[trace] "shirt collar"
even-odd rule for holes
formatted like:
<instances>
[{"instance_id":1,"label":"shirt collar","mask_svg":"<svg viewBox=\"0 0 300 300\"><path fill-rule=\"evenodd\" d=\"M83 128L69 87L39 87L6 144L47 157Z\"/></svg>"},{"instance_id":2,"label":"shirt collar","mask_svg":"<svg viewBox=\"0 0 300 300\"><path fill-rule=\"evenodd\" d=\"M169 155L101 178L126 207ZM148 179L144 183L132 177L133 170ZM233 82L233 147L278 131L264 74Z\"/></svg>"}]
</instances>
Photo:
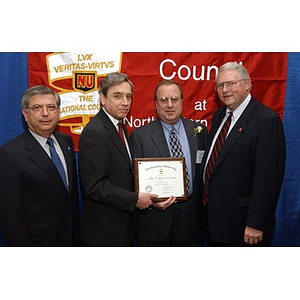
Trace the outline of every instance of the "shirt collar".
<instances>
[{"instance_id":1,"label":"shirt collar","mask_svg":"<svg viewBox=\"0 0 300 300\"><path fill-rule=\"evenodd\" d=\"M173 125L168 124L161 120L160 121L163 127L164 128L169 132L171 132L172 128L174 127L177 134L178 134L180 130L182 125L182 121L181 118L180 118L177 123L172 126Z\"/></svg>"},{"instance_id":2,"label":"shirt collar","mask_svg":"<svg viewBox=\"0 0 300 300\"><path fill-rule=\"evenodd\" d=\"M249 103L251 99L251 97L252 97L250 93L249 93L247 97L245 99L233 112L233 116L235 120L239 119L239 118ZM232 112L231 111L228 107L226 110L226 115L230 113L228 112Z\"/></svg>"},{"instance_id":3,"label":"shirt collar","mask_svg":"<svg viewBox=\"0 0 300 300\"><path fill-rule=\"evenodd\" d=\"M100 108L104 111L114 125L116 127L120 121L121 120L116 119L109 114L105 109L104 107Z\"/></svg>"},{"instance_id":4,"label":"shirt collar","mask_svg":"<svg viewBox=\"0 0 300 300\"><path fill-rule=\"evenodd\" d=\"M30 133L33 135L33 136L39 143L44 149L45 147L47 142L47 138L43 138L45 137L39 135L30 129L28 128ZM54 143L58 144L57 140L53 134L51 134L50 138L52 138L54 142Z\"/></svg>"}]
</instances>

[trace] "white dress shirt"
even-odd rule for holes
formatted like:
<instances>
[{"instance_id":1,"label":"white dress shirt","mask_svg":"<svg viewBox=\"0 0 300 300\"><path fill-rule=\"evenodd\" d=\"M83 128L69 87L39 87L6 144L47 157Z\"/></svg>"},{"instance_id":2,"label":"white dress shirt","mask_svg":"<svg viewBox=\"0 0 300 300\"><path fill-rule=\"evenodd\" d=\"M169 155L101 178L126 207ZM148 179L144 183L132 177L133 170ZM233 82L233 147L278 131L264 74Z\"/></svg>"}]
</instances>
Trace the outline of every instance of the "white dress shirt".
<instances>
[{"instance_id":1,"label":"white dress shirt","mask_svg":"<svg viewBox=\"0 0 300 300\"><path fill-rule=\"evenodd\" d=\"M116 119L109 114L105 109L104 107L100 108L105 112L115 127L117 131L118 132L119 132L119 128L118 125L120 121L121 120ZM128 142L125 135L124 131L123 130L123 135L126 147L130 160L132 161L132 159L129 147Z\"/></svg>"},{"instance_id":2,"label":"white dress shirt","mask_svg":"<svg viewBox=\"0 0 300 300\"><path fill-rule=\"evenodd\" d=\"M53 134L49 137L52 138L55 149L63 165L65 172L68 186L69 184L68 175L67 166L62 150L57 140ZM42 147L51 159L50 151L50 147L47 143L47 138L45 138L32 131L33 130L29 129L30 132L33 136L38 142Z\"/></svg>"},{"instance_id":3,"label":"white dress shirt","mask_svg":"<svg viewBox=\"0 0 300 300\"><path fill-rule=\"evenodd\" d=\"M232 129L238 120L249 103L252 97L250 93L249 94L243 102L233 111L232 112L232 117L230 126L228 131L227 136L229 135ZM231 111L228 107L226 110L226 113L214 137L210 148L209 151L205 165L205 167L203 175L203 181L205 184L205 173L207 165L208 162L211 155L212 150L219 134L228 116Z\"/></svg>"}]
</instances>

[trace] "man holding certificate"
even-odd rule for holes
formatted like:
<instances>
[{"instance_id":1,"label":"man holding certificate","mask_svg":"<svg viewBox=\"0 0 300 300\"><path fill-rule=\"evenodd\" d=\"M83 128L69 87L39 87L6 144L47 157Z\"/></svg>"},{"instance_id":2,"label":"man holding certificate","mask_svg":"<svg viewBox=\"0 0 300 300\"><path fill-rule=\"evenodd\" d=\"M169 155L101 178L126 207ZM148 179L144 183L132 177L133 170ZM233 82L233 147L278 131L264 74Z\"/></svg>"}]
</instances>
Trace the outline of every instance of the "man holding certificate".
<instances>
[{"instance_id":1,"label":"man holding certificate","mask_svg":"<svg viewBox=\"0 0 300 300\"><path fill-rule=\"evenodd\" d=\"M133 85L126 74L116 72L108 74L102 79L99 90L101 109L97 115L87 124L82 133L79 142L79 163L81 179L85 194L81 220L81 245L86 246L132 246L134 236L134 212L136 208L144 209L151 205L153 200L157 195L146 193L135 193L134 188L134 183L132 159L126 128L122 122L123 118L128 114L132 101Z\"/></svg>"},{"instance_id":2,"label":"man holding certificate","mask_svg":"<svg viewBox=\"0 0 300 300\"><path fill-rule=\"evenodd\" d=\"M169 197L165 197L160 201L154 203L151 208L139 210L137 213L136 240L138 246L202 246L204 227L203 207L200 198L199 190L200 174L200 166L206 145L207 133L206 127L201 124L181 117L183 101L183 93L181 87L177 82L170 80L165 80L158 84L155 90L154 97L158 118L154 121L146 125L134 130L131 134L131 144L134 158L146 158L152 159L157 158L157 163L144 170L155 169L161 160L174 157L174 161L179 157L184 157L184 174L186 174L185 186L187 197L180 198L171 194L172 186L167 186L166 190L171 192ZM163 162L158 170L161 173L156 177L160 180L163 176L165 164ZM153 187L150 184L145 187L151 191ZM154 176L149 176L150 183ZM174 168L170 165L169 169ZM173 179L174 176L168 176ZM159 201L160 195L157 196Z\"/></svg>"}]
</instances>

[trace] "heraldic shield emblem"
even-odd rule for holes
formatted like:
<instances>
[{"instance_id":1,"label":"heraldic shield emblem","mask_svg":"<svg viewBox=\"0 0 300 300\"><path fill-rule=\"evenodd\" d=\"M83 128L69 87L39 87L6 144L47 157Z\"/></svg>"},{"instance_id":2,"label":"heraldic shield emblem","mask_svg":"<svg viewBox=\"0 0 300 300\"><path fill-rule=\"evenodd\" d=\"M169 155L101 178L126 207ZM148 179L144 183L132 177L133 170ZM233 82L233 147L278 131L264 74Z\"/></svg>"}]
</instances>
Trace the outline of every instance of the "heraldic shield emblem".
<instances>
[{"instance_id":1,"label":"heraldic shield emblem","mask_svg":"<svg viewBox=\"0 0 300 300\"><path fill-rule=\"evenodd\" d=\"M83 129L90 120L98 113L101 108L98 93L99 85L102 79L106 74L120 71L122 62L122 52L99 52L91 53L69 52L52 52L50 53L35 53L31 55L31 64L36 66L40 70L43 65L43 70L39 72L41 79L40 84L45 84L54 89L59 95L61 99L60 115L59 122L57 126L57 130L71 135L75 146L75 150L78 151L78 143L79 137ZM35 74L34 78L38 78Z\"/></svg>"},{"instance_id":2,"label":"heraldic shield emblem","mask_svg":"<svg viewBox=\"0 0 300 300\"><path fill-rule=\"evenodd\" d=\"M88 93L90 91L95 89L96 83L96 77L97 73L96 71L94 72L74 72L73 75L73 86L74 90L76 90L80 91L84 93Z\"/></svg>"}]
</instances>

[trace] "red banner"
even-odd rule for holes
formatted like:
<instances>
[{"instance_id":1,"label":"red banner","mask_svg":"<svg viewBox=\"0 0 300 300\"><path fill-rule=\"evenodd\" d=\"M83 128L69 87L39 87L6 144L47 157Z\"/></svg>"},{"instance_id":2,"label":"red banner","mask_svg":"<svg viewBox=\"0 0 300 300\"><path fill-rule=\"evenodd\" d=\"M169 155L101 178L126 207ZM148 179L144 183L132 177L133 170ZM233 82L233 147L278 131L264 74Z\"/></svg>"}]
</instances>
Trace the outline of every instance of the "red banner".
<instances>
[{"instance_id":1,"label":"red banner","mask_svg":"<svg viewBox=\"0 0 300 300\"><path fill-rule=\"evenodd\" d=\"M57 91L62 100L60 119L57 130L70 134L73 138L76 150L81 131L88 122L100 109L99 98L97 93L101 79L108 73L118 71L126 73L134 85L133 101L130 113L126 118L125 123L129 131L141 126L155 119L156 115L154 101L154 91L157 84L164 79L172 79L178 82L182 87L184 96L183 103L183 116L203 123L209 128L213 112L222 105L213 89L215 77L219 67L226 62L233 61L243 64L249 71L253 86L251 93L254 97L277 112L283 118L287 70L287 53L164 53L160 52L146 53L124 53L112 52L110 53L29 53L29 85L45 84Z\"/></svg>"}]
</instances>

